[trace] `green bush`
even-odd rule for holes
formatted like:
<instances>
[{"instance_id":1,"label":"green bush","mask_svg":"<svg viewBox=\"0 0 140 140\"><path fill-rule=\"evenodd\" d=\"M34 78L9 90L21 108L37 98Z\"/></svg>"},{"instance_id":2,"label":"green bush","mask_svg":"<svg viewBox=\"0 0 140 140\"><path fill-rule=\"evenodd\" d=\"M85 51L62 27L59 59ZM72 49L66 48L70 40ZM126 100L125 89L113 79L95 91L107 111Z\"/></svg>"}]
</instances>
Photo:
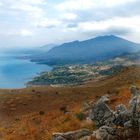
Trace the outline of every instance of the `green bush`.
<instances>
[{"instance_id":1,"label":"green bush","mask_svg":"<svg viewBox=\"0 0 140 140\"><path fill-rule=\"evenodd\" d=\"M76 118L81 121L85 119L86 117L84 113L80 112L76 114Z\"/></svg>"}]
</instances>

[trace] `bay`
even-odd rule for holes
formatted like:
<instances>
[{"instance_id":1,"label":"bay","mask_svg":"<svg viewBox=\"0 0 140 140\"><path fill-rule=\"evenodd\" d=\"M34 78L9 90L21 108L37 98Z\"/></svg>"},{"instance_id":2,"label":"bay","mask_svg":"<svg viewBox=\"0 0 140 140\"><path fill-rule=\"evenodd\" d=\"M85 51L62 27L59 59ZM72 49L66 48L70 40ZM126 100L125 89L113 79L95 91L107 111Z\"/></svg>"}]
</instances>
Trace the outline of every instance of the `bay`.
<instances>
[{"instance_id":1,"label":"bay","mask_svg":"<svg viewBox=\"0 0 140 140\"><path fill-rule=\"evenodd\" d=\"M26 83L30 80L35 76L41 72L44 71L50 71L52 68L46 65L43 65L32 62L28 59L20 59L16 57L22 57L22 54L19 55L21 56L14 56L10 54L0 54L0 88L22 88L26 87Z\"/></svg>"}]
</instances>

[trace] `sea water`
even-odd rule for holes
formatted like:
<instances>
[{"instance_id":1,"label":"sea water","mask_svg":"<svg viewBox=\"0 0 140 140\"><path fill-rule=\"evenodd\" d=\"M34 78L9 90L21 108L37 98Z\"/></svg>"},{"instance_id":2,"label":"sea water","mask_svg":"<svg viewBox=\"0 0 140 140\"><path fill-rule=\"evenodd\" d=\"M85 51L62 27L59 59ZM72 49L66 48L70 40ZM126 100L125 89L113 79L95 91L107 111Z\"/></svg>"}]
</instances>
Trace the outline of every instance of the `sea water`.
<instances>
[{"instance_id":1,"label":"sea water","mask_svg":"<svg viewBox=\"0 0 140 140\"><path fill-rule=\"evenodd\" d=\"M27 82L31 80L34 76L37 76L40 72L45 71L50 71L51 69L52 68L46 65L38 64L34 62L32 62L28 59L22 59L16 56L4 54L0 54L0 88L21 88L25 87Z\"/></svg>"}]
</instances>

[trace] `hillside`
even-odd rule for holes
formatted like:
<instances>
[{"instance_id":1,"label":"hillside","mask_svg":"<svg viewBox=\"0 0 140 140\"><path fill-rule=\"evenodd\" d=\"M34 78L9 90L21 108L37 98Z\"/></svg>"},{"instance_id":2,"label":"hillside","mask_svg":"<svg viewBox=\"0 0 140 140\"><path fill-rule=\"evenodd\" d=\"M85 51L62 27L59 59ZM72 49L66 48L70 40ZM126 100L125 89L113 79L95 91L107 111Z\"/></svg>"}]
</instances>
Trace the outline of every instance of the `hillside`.
<instances>
[{"instance_id":1,"label":"hillside","mask_svg":"<svg viewBox=\"0 0 140 140\"><path fill-rule=\"evenodd\" d=\"M67 43L65 43L59 46L53 48L44 55L40 56L41 57L35 56L32 59L32 60L40 63L45 63L49 65L71 64L76 64L90 63L94 63L94 62L108 59L122 54L125 53L136 52L134 51L140 50L140 44L134 43L116 36L110 35L108 36L101 36L91 39L83 41L75 41Z\"/></svg>"},{"instance_id":2,"label":"hillside","mask_svg":"<svg viewBox=\"0 0 140 140\"><path fill-rule=\"evenodd\" d=\"M84 84L85 82L90 80L104 78L108 76L118 72L125 66L130 66L139 65L140 63L140 59L139 61L140 56L140 52L137 52L133 53L126 53L110 59L103 61L98 61L97 63L93 64L76 64L57 66L53 67L53 68L50 72L46 71L43 72L39 74L27 82L27 86L43 85L60 86L71 86Z\"/></svg>"},{"instance_id":3,"label":"hillside","mask_svg":"<svg viewBox=\"0 0 140 140\"><path fill-rule=\"evenodd\" d=\"M94 129L94 125L88 122L81 118L81 107L84 102L93 102L98 99L101 95L110 94L110 104L113 109L117 104L122 103L127 104L130 98L129 89L130 85L135 85L140 87L140 81L139 83L140 75L140 67L126 67L119 73L105 79L95 80L87 82L85 85L72 87L57 87L53 88L48 86L49 87L37 87L21 89L5 90L0 89L0 114L1 112L0 119L0 138L3 140L46 140L50 140L53 132L64 132L81 128L87 128Z\"/></svg>"}]
</instances>

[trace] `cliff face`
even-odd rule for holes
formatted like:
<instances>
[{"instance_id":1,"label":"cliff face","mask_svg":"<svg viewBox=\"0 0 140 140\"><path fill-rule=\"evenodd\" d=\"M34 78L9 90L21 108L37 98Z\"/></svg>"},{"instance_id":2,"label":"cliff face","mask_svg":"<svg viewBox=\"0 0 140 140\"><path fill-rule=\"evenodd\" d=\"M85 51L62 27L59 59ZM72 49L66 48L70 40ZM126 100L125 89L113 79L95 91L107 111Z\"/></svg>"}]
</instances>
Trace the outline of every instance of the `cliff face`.
<instances>
[{"instance_id":1,"label":"cliff face","mask_svg":"<svg viewBox=\"0 0 140 140\"><path fill-rule=\"evenodd\" d=\"M109 106L108 105L109 100L108 96L102 96L97 102L92 105L89 115L89 117L95 124L97 128L97 130L93 132L92 131L83 129L76 131L64 133L54 133L52 139L55 140L90 140L94 139L101 140L136 140L140 139L140 90L134 86L133 85L130 89L130 94L131 92L132 97L128 104L128 105L127 109L126 106L122 104L117 105L115 109L116 110L111 110Z\"/></svg>"}]
</instances>

